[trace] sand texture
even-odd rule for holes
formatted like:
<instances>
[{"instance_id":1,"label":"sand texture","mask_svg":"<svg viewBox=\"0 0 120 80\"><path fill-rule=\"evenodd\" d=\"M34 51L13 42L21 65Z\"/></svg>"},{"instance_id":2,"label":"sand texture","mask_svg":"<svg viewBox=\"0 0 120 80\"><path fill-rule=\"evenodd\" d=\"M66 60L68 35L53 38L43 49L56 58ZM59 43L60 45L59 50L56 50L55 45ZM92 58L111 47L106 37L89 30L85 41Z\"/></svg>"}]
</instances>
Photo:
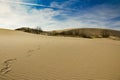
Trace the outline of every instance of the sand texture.
<instances>
[{"instance_id":1,"label":"sand texture","mask_svg":"<svg viewBox=\"0 0 120 80\"><path fill-rule=\"evenodd\" d=\"M100 38L101 39L92 39L78 38L66 37L48 36L33 34L23 32L8 30L0 29L0 80L120 80L120 41L113 40Z\"/></svg>"}]
</instances>

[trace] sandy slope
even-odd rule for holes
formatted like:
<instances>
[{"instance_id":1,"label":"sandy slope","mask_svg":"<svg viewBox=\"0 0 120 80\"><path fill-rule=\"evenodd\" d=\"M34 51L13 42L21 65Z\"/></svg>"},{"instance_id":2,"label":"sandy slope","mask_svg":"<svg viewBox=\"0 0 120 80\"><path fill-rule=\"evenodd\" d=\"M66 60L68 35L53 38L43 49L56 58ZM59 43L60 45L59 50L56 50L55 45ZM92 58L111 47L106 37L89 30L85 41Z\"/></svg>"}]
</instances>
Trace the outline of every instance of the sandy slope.
<instances>
[{"instance_id":1,"label":"sandy slope","mask_svg":"<svg viewBox=\"0 0 120 80\"><path fill-rule=\"evenodd\" d=\"M80 38L60 37L56 37L44 36L32 34L21 32L6 30L0 30L0 80L120 80L120 41L111 40L107 39L88 39Z\"/></svg>"}]
</instances>

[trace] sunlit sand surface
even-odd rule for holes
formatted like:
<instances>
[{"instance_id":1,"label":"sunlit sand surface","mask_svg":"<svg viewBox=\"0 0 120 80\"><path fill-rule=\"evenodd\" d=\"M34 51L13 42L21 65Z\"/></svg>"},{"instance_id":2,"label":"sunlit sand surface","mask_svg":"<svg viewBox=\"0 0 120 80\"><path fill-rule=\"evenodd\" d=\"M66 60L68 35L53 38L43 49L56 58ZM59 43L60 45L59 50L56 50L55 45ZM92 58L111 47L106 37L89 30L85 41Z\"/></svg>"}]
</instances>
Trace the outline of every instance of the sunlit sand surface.
<instances>
[{"instance_id":1,"label":"sunlit sand surface","mask_svg":"<svg viewBox=\"0 0 120 80\"><path fill-rule=\"evenodd\" d=\"M32 34L17 31L7 30L1 29L0 32L0 80L120 80L120 41L113 40L109 39L88 39L82 38L62 37L56 37Z\"/></svg>"}]
</instances>

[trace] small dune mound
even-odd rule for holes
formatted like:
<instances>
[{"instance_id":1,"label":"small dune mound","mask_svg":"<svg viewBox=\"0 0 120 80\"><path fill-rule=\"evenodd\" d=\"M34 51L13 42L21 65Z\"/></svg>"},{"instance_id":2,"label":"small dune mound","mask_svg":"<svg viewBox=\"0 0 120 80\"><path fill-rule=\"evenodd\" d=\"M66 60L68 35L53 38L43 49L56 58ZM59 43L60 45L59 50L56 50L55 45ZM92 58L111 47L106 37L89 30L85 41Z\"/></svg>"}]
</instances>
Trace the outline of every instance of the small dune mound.
<instances>
[{"instance_id":1,"label":"small dune mound","mask_svg":"<svg viewBox=\"0 0 120 80\"><path fill-rule=\"evenodd\" d=\"M32 29L32 28L23 27L21 28L15 29L17 30L25 32L32 33L39 34L43 32L41 28Z\"/></svg>"}]
</instances>

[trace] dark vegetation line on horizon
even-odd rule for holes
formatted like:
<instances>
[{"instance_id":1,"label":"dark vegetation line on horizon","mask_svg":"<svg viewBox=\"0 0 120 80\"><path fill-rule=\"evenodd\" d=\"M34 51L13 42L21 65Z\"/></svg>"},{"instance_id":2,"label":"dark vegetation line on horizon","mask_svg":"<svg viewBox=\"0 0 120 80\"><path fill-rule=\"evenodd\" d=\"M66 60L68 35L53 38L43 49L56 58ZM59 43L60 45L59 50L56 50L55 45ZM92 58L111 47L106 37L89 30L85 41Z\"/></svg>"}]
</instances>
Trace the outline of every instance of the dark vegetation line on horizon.
<instances>
[{"instance_id":1,"label":"dark vegetation line on horizon","mask_svg":"<svg viewBox=\"0 0 120 80\"><path fill-rule=\"evenodd\" d=\"M66 36L71 37L77 37L88 38L92 39L93 38L107 38L120 39L120 31L108 29L93 28L83 28L69 29L62 30L48 31L43 31L40 27L34 28L36 29L26 27L23 27L19 28L14 30L16 30L30 33L39 34L51 36L63 36L68 37Z\"/></svg>"}]
</instances>

